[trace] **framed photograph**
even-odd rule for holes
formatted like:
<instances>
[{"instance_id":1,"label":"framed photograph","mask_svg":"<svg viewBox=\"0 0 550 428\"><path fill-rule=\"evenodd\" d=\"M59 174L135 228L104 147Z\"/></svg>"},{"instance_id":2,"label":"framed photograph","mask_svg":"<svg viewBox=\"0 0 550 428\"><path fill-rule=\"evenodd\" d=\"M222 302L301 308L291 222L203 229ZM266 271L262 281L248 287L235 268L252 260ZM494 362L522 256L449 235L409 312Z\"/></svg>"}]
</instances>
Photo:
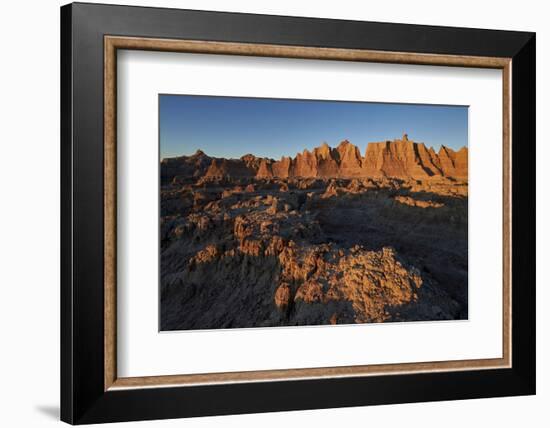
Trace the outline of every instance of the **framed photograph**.
<instances>
[{"instance_id":1,"label":"framed photograph","mask_svg":"<svg viewBox=\"0 0 550 428\"><path fill-rule=\"evenodd\" d=\"M61 418L75 424L535 394L535 37L533 33L75 3L61 8L61 245Z\"/></svg>"}]
</instances>

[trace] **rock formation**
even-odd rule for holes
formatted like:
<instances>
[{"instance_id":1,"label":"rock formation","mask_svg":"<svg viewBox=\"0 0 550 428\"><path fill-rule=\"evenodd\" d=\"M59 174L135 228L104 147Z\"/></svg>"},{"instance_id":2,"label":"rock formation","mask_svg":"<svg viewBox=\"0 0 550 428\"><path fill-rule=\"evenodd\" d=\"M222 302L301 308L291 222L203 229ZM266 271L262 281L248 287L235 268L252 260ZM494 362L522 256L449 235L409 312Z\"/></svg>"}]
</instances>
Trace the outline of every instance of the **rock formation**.
<instances>
[{"instance_id":1,"label":"rock formation","mask_svg":"<svg viewBox=\"0 0 550 428\"><path fill-rule=\"evenodd\" d=\"M161 288L160 317L161 330L175 330L337 324L375 322L467 319L468 315L468 150L464 148L456 152L444 146L437 152L421 143L411 142L405 134L400 140L369 143L363 157L355 145L343 140L335 149L326 144L277 161L248 154L238 159L213 158L200 151L192 155L161 160L160 272Z\"/></svg>"},{"instance_id":2,"label":"rock formation","mask_svg":"<svg viewBox=\"0 0 550 428\"><path fill-rule=\"evenodd\" d=\"M362 160L359 149L348 141L346 140L339 144L336 150L338 152L339 162L338 177L355 177L364 176L362 165Z\"/></svg>"},{"instance_id":3,"label":"rock formation","mask_svg":"<svg viewBox=\"0 0 550 428\"><path fill-rule=\"evenodd\" d=\"M368 143L364 158L357 147L345 139L335 148L331 148L326 142L310 151L306 149L293 158L284 157L277 161L248 154L238 159L210 158L200 151L189 157L182 157L163 159L163 182L170 180L177 176L186 177L228 178L245 177L267 178L274 177L281 178L296 177L309 178L313 177L326 178L381 177L425 179L432 177L444 177L463 180L468 178L468 150L465 146L457 152L443 145L437 154L431 147L427 148L424 143L412 142L405 133L400 140Z\"/></svg>"},{"instance_id":4,"label":"rock formation","mask_svg":"<svg viewBox=\"0 0 550 428\"><path fill-rule=\"evenodd\" d=\"M292 176L292 166L293 160L289 157L282 157L280 161L275 161L272 165L272 172L275 177L283 178L287 178Z\"/></svg>"},{"instance_id":5,"label":"rock formation","mask_svg":"<svg viewBox=\"0 0 550 428\"><path fill-rule=\"evenodd\" d=\"M468 174L468 152L467 148L463 148L456 152L451 149L441 145L438 155L442 170L445 176L461 178L467 178Z\"/></svg>"},{"instance_id":6,"label":"rock formation","mask_svg":"<svg viewBox=\"0 0 550 428\"><path fill-rule=\"evenodd\" d=\"M236 177L254 177L257 173L256 165L249 164L241 158L242 159L213 159L208 169L205 174L205 177L213 178Z\"/></svg>"}]
</instances>

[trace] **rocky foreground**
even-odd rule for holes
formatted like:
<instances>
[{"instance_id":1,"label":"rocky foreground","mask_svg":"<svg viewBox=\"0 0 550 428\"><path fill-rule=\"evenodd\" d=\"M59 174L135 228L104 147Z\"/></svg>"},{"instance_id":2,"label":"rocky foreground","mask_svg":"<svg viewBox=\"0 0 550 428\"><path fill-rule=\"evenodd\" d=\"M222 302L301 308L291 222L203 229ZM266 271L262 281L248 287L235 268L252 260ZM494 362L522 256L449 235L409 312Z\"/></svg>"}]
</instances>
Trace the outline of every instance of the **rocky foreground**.
<instances>
[{"instance_id":1,"label":"rocky foreground","mask_svg":"<svg viewBox=\"0 0 550 428\"><path fill-rule=\"evenodd\" d=\"M440 158L431 156L434 171L428 171L416 144L402 139L400 146L413 146L408 158L389 142L389 155L383 153L379 166L407 172L399 178L382 173L344 177L343 157L337 157L330 147L326 150L337 166L326 177L319 173L319 150L315 153L316 176L295 176L296 168L303 167L294 159L289 160L293 173L285 178L273 174L274 161L247 156L237 160L220 160L199 152L192 156L164 160L161 164L161 330L172 330L429 320L467 319L467 164L461 164L455 152L446 168L460 172L454 176L445 173ZM360 157L358 170L365 171L364 158ZM411 171L417 171L422 177L413 177Z\"/></svg>"}]
</instances>

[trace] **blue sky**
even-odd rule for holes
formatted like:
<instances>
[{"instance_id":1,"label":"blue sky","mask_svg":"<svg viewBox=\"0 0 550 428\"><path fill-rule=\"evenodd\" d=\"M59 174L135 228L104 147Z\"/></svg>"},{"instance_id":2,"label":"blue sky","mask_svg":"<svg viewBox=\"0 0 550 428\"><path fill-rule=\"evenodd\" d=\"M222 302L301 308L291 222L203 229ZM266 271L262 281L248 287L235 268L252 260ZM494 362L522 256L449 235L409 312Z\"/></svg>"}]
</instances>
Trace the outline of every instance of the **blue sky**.
<instances>
[{"instance_id":1,"label":"blue sky","mask_svg":"<svg viewBox=\"0 0 550 428\"><path fill-rule=\"evenodd\" d=\"M192 154L199 148L209 155L218 157L237 158L247 153L278 159L282 156L293 156L306 148L311 149L325 142L334 147L345 138L358 147L363 155L368 142L391 140L401 137L406 132L410 139L438 149L442 145L457 149L468 145L468 108L463 106L447 106L299 100L179 95L159 95L160 139L160 158Z\"/></svg>"}]
</instances>

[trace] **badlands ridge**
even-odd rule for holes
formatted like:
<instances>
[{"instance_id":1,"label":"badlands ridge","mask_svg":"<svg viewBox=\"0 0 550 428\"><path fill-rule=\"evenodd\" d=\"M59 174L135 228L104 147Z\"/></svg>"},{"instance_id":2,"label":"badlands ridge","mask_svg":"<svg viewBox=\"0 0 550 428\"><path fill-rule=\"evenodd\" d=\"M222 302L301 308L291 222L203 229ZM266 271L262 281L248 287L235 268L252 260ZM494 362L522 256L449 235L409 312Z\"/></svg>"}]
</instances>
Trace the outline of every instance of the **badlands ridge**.
<instances>
[{"instance_id":1,"label":"badlands ridge","mask_svg":"<svg viewBox=\"0 0 550 428\"><path fill-rule=\"evenodd\" d=\"M237 160L211 157L199 150L194 155L163 159L161 165L161 330L172 330L286 326L404 321L465 319L468 315L467 209L468 205L468 149L464 148L456 152L443 146L437 153L423 144L410 141L406 135L399 140L368 144L363 157L357 147L345 140L335 148L326 145L278 160L246 155Z\"/></svg>"},{"instance_id":2,"label":"badlands ridge","mask_svg":"<svg viewBox=\"0 0 550 428\"><path fill-rule=\"evenodd\" d=\"M163 159L162 164L163 179L168 179L179 175L197 177L225 178L230 177L283 178L296 177L309 178L314 177L327 178L384 177L426 179L432 177L446 177L466 179L468 174L468 150L465 146L457 152L442 145L437 154L433 148L427 148L424 144L410 141L405 133L401 140L371 143L367 145L364 157L362 157L358 148L346 140L341 142L336 148L331 148L326 142L311 151L307 149L293 157L283 157L277 161L267 158L259 158L251 154L243 156L239 159L211 158L199 150L194 155Z\"/></svg>"}]
</instances>

